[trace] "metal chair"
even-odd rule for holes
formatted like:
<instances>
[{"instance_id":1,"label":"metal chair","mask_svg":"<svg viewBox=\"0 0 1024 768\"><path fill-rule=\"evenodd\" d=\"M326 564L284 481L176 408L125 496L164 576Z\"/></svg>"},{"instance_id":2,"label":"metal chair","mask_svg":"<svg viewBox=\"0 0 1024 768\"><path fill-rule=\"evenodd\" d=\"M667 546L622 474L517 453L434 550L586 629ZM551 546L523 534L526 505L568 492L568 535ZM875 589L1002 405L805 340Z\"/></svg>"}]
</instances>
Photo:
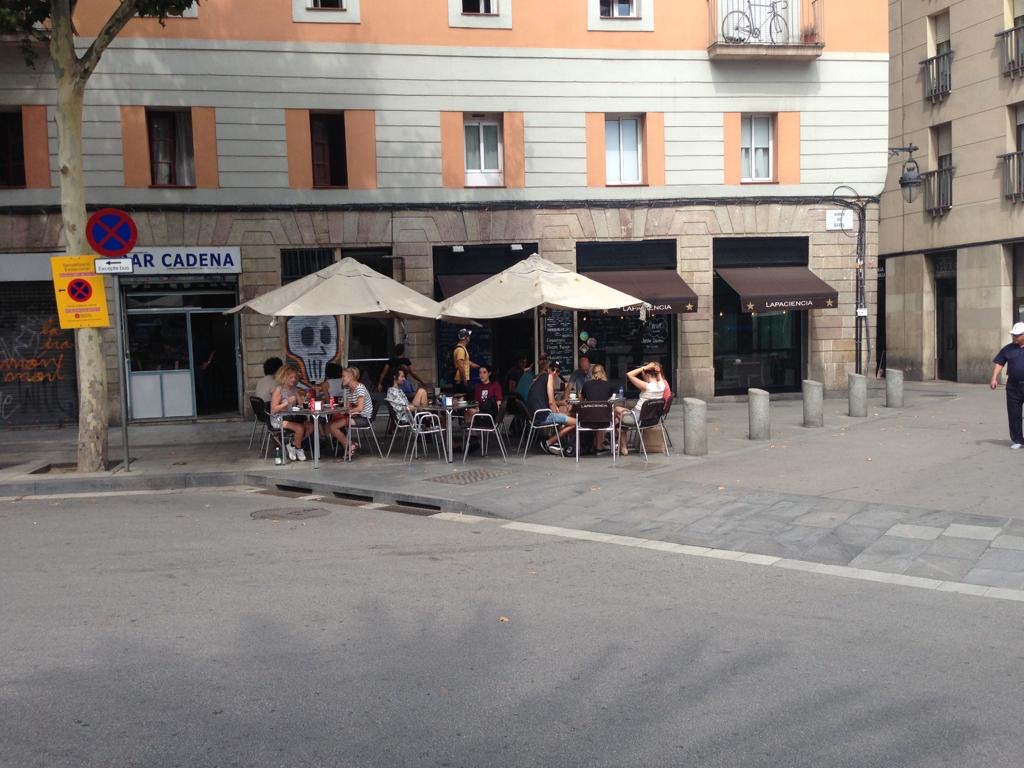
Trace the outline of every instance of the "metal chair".
<instances>
[{"instance_id":1,"label":"metal chair","mask_svg":"<svg viewBox=\"0 0 1024 768\"><path fill-rule=\"evenodd\" d=\"M481 457L486 454L487 442L491 433L495 436L504 460L507 464L507 455L498 426L492 414L479 412L473 415L471 422L464 433L464 450L463 463L465 464L468 454L470 438L474 432L480 435L480 443ZM478 426L478 419L482 426Z\"/></svg>"},{"instance_id":2,"label":"metal chair","mask_svg":"<svg viewBox=\"0 0 1024 768\"><path fill-rule=\"evenodd\" d=\"M614 464L618 450L618 444L616 439L613 404L608 401L584 401L579 404L577 411L576 438L576 461L579 462L580 450L580 432L606 432L610 443Z\"/></svg>"},{"instance_id":3,"label":"metal chair","mask_svg":"<svg viewBox=\"0 0 1024 768\"><path fill-rule=\"evenodd\" d=\"M253 423L248 448L251 449L258 429L262 423L264 430L261 439L260 446L261 448L265 439L266 430L269 428L268 419L261 419L260 413L262 412L265 417L266 413L266 403L259 397L253 395L249 397L250 406L253 413Z\"/></svg>"},{"instance_id":4,"label":"metal chair","mask_svg":"<svg viewBox=\"0 0 1024 768\"><path fill-rule=\"evenodd\" d=\"M369 418L358 415L355 415L350 418L348 429L349 445L354 438L361 447L362 443L361 433L368 432L371 439L376 447L379 457L383 459L384 455L374 430L374 424L377 414L377 401L372 401L372 412ZM351 449L346 452L346 460L351 461L352 457Z\"/></svg>"},{"instance_id":5,"label":"metal chair","mask_svg":"<svg viewBox=\"0 0 1024 768\"><path fill-rule=\"evenodd\" d=\"M429 435L434 437L439 461L447 461L447 448L444 449L444 454L442 458L442 443L445 439L445 433L439 417L436 413L425 411L415 413L412 424L412 435L407 452L407 459L410 464L416 458L418 451L419 441L423 439L423 452L427 454L427 446L426 439Z\"/></svg>"},{"instance_id":6,"label":"metal chair","mask_svg":"<svg viewBox=\"0 0 1024 768\"><path fill-rule=\"evenodd\" d=\"M638 437L645 461L648 462L648 456L643 438L643 431L655 427L661 427L664 436L664 428L661 422L661 418L664 408L664 402L661 398L649 400L643 403L638 417L633 421L627 421L625 413L619 423L619 433L620 439L623 430L630 432L635 431ZM665 444L666 455L669 455L669 446L666 439Z\"/></svg>"},{"instance_id":7,"label":"metal chair","mask_svg":"<svg viewBox=\"0 0 1024 768\"><path fill-rule=\"evenodd\" d=\"M535 411L529 421L529 429L524 431L524 436L526 436L526 443L523 449L523 458L525 462L535 432L541 432L545 430L554 430L558 446L564 458L564 451L559 434L562 425L556 424L547 424L543 423L548 415L552 413L551 409L547 408L543 408ZM521 436L520 443L521 445L523 440Z\"/></svg>"},{"instance_id":8,"label":"metal chair","mask_svg":"<svg viewBox=\"0 0 1024 768\"><path fill-rule=\"evenodd\" d=\"M403 423L399 418L394 408L390 402L385 401L389 412L389 424L394 426L394 429L386 456L389 459L395 442L400 431L406 431L405 444L403 451L403 457L408 450L410 440L414 434L412 413Z\"/></svg>"},{"instance_id":9,"label":"metal chair","mask_svg":"<svg viewBox=\"0 0 1024 768\"><path fill-rule=\"evenodd\" d=\"M666 442L668 448L674 447L670 434L667 429L665 421L670 411L671 405L674 399L674 395L670 395L664 399L664 406L661 418L661 426Z\"/></svg>"}]
</instances>

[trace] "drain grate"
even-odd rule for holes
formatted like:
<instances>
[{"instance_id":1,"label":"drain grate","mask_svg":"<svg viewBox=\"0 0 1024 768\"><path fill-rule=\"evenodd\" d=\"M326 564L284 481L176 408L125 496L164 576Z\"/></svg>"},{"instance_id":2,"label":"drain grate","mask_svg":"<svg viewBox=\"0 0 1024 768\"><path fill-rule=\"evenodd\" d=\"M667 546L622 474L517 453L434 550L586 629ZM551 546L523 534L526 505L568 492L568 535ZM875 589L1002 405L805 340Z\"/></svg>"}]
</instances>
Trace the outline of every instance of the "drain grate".
<instances>
[{"instance_id":1,"label":"drain grate","mask_svg":"<svg viewBox=\"0 0 1024 768\"><path fill-rule=\"evenodd\" d=\"M453 485L466 485L510 475L511 471L479 469L460 471L449 474L426 478L427 481Z\"/></svg>"},{"instance_id":2,"label":"drain grate","mask_svg":"<svg viewBox=\"0 0 1024 768\"><path fill-rule=\"evenodd\" d=\"M329 510L317 507L308 507L299 509L285 508L268 509L254 511L249 515L255 520L302 520L326 516L330 514Z\"/></svg>"}]
</instances>

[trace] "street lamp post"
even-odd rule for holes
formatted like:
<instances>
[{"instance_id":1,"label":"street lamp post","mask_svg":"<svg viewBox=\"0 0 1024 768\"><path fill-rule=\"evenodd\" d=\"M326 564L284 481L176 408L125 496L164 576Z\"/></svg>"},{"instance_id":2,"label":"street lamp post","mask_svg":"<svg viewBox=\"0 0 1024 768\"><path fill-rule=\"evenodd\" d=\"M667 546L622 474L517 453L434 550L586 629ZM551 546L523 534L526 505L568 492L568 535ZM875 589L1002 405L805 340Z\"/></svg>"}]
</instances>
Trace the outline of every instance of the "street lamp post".
<instances>
[{"instance_id":1,"label":"street lamp post","mask_svg":"<svg viewBox=\"0 0 1024 768\"><path fill-rule=\"evenodd\" d=\"M866 203L862 202L859 193L849 185L842 185L833 190L832 199L838 205L856 211L857 215L856 264L855 300L856 304L855 329L855 373L863 374L863 351L866 344L870 354L870 343L868 323L868 307L866 295ZM849 197L838 197L837 195L842 189L851 193Z\"/></svg>"}]
</instances>

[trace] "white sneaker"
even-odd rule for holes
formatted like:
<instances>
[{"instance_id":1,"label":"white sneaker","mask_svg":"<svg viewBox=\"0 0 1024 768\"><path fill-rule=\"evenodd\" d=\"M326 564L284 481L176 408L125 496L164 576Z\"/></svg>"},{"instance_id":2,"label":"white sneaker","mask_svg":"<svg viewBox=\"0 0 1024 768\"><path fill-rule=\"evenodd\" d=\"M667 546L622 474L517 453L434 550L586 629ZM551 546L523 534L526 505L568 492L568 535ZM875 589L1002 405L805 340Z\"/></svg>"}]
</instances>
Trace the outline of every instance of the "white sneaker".
<instances>
[{"instance_id":1,"label":"white sneaker","mask_svg":"<svg viewBox=\"0 0 1024 768\"><path fill-rule=\"evenodd\" d=\"M307 459L303 449L299 448L295 449L295 453L299 461L306 461Z\"/></svg>"},{"instance_id":2,"label":"white sneaker","mask_svg":"<svg viewBox=\"0 0 1024 768\"><path fill-rule=\"evenodd\" d=\"M297 461L297 456L296 451L293 445L290 444L286 446L289 460L293 461Z\"/></svg>"},{"instance_id":3,"label":"white sneaker","mask_svg":"<svg viewBox=\"0 0 1024 768\"><path fill-rule=\"evenodd\" d=\"M1012 443L1010 447L1010 448L1014 450L1021 449L1024 445L1024 444L1018 443Z\"/></svg>"}]
</instances>

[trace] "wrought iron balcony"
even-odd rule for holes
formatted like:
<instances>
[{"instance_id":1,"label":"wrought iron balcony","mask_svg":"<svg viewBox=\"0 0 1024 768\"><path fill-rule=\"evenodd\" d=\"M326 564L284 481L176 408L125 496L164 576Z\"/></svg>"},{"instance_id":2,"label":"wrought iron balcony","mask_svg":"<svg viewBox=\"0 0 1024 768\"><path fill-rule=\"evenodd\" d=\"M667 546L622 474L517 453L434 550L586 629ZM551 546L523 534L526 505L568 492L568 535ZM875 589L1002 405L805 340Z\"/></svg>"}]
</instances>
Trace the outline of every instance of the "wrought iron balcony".
<instances>
[{"instance_id":1,"label":"wrought iron balcony","mask_svg":"<svg viewBox=\"0 0 1024 768\"><path fill-rule=\"evenodd\" d=\"M924 209L934 217L944 216L952 207L952 184L954 168L950 167L934 171L921 173L924 190Z\"/></svg>"},{"instance_id":2,"label":"wrought iron balcony","mask_svg":"<svg viewBox=\"0 0 1024 768\"><path fill-rule=\"evenodd\" d=\"M1001 69L1003 74L1013 78L1024 75L1024 26L1017 26L996 34L1001 42L1000 49Z\"/></svg>"},{"instance_id":3,"label":"wrought iron balcony","mask_svg":"<svg viewBox=\"0 0 1024 768\"><path fill-rule=\"evenodd\" d=\"M1003 165L1003 193L1005 198L1014 202L1024 201L1024 150L999 156Z\"/></svg>"},{"instance_id":4,"label":"wrought iron balcony","mask_svg":"<svg viewBox=\"0 0 1024 768\"><path fill-rule=\"evenodd\" d=\"M766 56L805 60L819 57L824 47L822 32L824 25L824 0L712 0L708 0L709 20L709 43L708 52L710 58L754 59Z\"/></svg>"},{"instance_id":5,"label":"wrought iron balcony","mask_svg":"<svg viewBox=\"0 0 1024 768\"><path fill-rule=\"evenodd\" d=\"M941 102L951 91L951 77L952 51L948 51L920 62L923 69L924 89L924 97L933 103Z\"/></svg>"}]
</instances>

